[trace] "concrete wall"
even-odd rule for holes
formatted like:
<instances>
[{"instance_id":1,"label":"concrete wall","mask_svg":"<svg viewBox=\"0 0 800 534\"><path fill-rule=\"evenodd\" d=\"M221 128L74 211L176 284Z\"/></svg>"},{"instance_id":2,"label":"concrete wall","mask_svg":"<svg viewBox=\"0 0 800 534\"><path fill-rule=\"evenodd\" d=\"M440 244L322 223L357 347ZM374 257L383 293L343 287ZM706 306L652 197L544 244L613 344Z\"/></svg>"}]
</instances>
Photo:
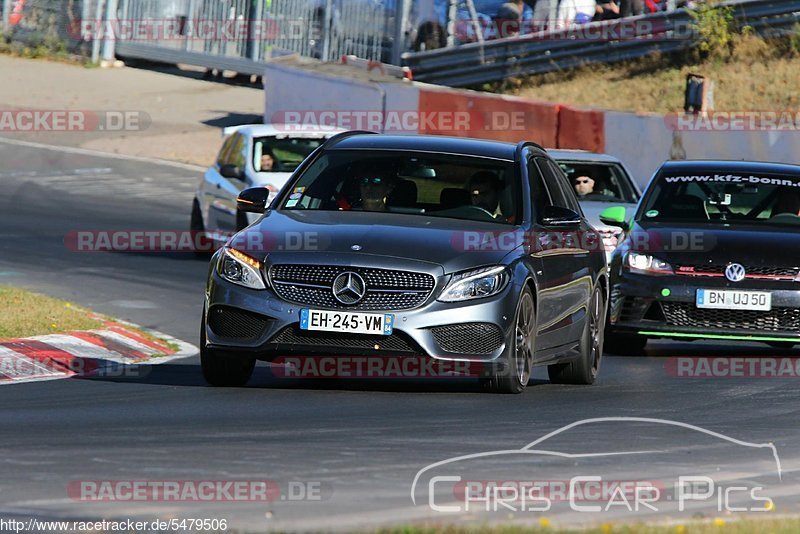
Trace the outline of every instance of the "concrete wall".
<instances>
[{"instance_id":1,"label":"concrete wall","mask_svg":"<svg viewBox=\"0 0 800 534\"><path fill-rule=\"evenodd\" d=\"M748 131L679 131L675 129L675 121L660 115L616 112L605 112L605 151L622 159L642 186L646 185L655 169L666 159L723 159L773 161L800 164L800 131L770 131L766 130Z\"/></svg>"},{"instance_id":2,"label":"concrete wall","mask_svg":"<svg viewBox=\"0 0 800 534\"><path fill-rule=\"evenodd\" d=\"M800 163L800 133L797 129L782 131L676 131L676 118L658 115L582 109L552 103L411 82L345 66L315 64L313 68L275 62L267 67L264 79L266 104L264 122L282 122L288 112L308 114L311 121L319 121L323 114L337 113L338 125L349 129L366 129L374 131L450 135L491 139L512 142L531 140L548 147L581 149L612 154L624 162L643 188L660 164L667 159L748 159ZM375 120L358 123L358 115L367 113Z\"/></svg>"}]
</instances>

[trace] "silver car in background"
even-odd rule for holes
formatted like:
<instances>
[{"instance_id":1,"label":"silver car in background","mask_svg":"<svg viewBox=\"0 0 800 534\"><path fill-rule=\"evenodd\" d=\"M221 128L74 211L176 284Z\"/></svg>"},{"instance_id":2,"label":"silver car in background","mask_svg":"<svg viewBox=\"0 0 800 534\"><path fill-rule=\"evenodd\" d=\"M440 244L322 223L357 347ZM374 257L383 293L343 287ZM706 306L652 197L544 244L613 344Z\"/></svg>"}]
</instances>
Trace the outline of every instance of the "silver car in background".
<instances>
[{"instance_id":1,"label":"silver car in background","mask_svg":"<svg viewBox=\"0 0 800 534\"><path fill-rule=\"evenodd\" d=\"M641 190L622 162L614 156L579 150L547 149L548 153L559 165L574 188L578 177L587 176L594 181L594 191L584 196L578 195L578 200L589 222L603 237L607 258L622 240L623 232L622 228L604 223L600 218L602 212L611 206L624 206L628 214L632 214L641 196Z\"/></svg>"},{"instance_id":2,"label":"silver car in background","mask_svg":"<svg viewBox=\"0 0 800 534\"><path fill-rule=\"evenodd\" d=\"M328 138L342 131L337 129L328 129L309 131L295 125L253 124L224 128L223 133L224 140L215 162L205 172L196 193L191 212L191 230L205 234L218 247L225 243L232 234L254 222L257 217L237 210L236 201L239 194L243 189L254 187L266 187L270 192L270 202L301 162ZM266 154L272 155L271 167L262 163L262 158Z\"/></svg>"}]
</instances>

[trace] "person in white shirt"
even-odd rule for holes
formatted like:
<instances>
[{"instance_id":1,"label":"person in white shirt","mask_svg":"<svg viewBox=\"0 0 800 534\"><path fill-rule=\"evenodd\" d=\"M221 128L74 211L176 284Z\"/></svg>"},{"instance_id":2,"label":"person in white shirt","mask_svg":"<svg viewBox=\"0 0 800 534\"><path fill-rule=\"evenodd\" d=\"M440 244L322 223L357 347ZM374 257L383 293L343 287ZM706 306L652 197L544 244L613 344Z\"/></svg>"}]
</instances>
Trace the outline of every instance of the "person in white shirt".
<instances>
[{"instance_id":1,"label":"person in white shirt","mask_svg":"<svg viewBox=\"0 0 800 534\"><path fill-rule=\"evenodd\" d=\"M562 0L559 6L557 20L556 28L560 29L579 24L585 24L591 22L596 12L596 0Z\"/></svg>"}]
</instances>

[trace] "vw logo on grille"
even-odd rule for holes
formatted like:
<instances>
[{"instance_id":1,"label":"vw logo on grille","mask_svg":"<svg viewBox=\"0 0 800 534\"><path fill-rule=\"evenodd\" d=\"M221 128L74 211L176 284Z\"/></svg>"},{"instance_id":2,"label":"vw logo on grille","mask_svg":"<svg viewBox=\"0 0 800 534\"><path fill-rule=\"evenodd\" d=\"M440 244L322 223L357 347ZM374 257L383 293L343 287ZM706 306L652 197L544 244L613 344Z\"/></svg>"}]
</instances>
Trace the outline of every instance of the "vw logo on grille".
<instances>
[{"instance_id":1,"label":"vw logo on grille","mask_svg":"<svg viewBox=\"0 0 800 534\"><path fill-rule=\"evenodd\" d=\"M725 275L728 280L732 282L738 282L742 281L745 277L746 273L745 268L740 264L736 263L732 263L726 267L725 271Z\"/></svg>"},{"instance_id":2,"label":"vw logo on grille","mask_svg":"<svg viewBox=\"0 0 800 534\"><path fill-rule=\"evenodd\" d=\"M362 300L366 292L366 287L363 278L358 274L354 272L343 272L334 279L332 287L333 294L336 300L342 304L347 305L352 305L357 303Z\"/></svg>"}]
</instances>

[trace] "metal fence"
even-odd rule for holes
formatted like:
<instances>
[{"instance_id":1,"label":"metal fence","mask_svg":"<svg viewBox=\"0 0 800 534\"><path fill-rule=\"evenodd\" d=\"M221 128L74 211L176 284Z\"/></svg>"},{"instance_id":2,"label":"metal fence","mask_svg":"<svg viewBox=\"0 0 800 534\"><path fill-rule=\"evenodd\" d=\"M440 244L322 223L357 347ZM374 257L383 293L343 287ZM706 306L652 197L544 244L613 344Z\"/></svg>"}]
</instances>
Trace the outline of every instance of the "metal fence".
<instances>
[{"instance_id":1,"label":"metal fence","mask_svg":"<svg viewBox=\"0 0 800 534\"><path fill-rule=\"evenodd\" d=\"M21 42L62 41L68 49L100 57L111 59L115 55L257 75L263 73L265 62L276 56L295 54L330 61L348 55L398 64L410 65L416 80L455 86L468 86L518 76L553 71L588 63L621 61L641 57L654 51L667 52L688 48L695 43L689 12L682 10L581 25L554 31L537 31L542 26L553 27L556 0L538 0L537 5L551 7L526 11L520 35L498 39L498 21L489 16L503 0L1 0L4 36ZM737 21L762 33L789 28L799 20L800 0L752 0L735 3ZM676 0L667 0L663 4L669 8Z\"/></svg>"},{"instance_id":2,"label":"metal fence","mask_svg":"<svg viewBox=\"0 0 800 534\"><path fill-rule=\"evenodd\" d=\"M479 43L473 43L446 49L403 54L404 64L410 67L416 80L458 87L471 86L521 76L557 71L594 63L610 63L641 58L654 53L669 53L687 49L696 45L698 38L690 12L684 8L675 11L587 24L555 31L540 32ZM740 28L747 26L760 35L772 35L796 31L796 24L800 23L800 0L750 0L721 4L734 7L735 21Z\"/></svg>"},{"instance_id":3,"label":"metal fence","mask_svg":"<svg viewBox=\"0 0 800 534\"><path fill-rule=\"evenodd\" d=\"M410 20L413 0L121 0L116 25L116 52L120 55L177 63L184 63L251 74L262 74L264 62L275 56L294 54L330 61L349 54L373 60L399 63L401 53L406 51L411 33L401 25Z\"/></svg>"},{"instance_id":4,"label":"metal fence","mask_svg":"<svg viewBox=\"0 0 800 534\"><path fill-rule=\"evenodd\" d=\"M88 50L97 60L102 45L105 59L111 59L115 52L121 56L231 70L252 74L263 73L264 62L275 56L295 54L334 62L346 54L400 65L402 52L460 44L465 39L481 39L483 34L477 19L488 17L475 11L473 0L0 0L0 9L5 13L2 30L6 36L18 41L26 35L46 35L64 40L71 49ZM495 9L499 0L475 0Z\"/></svg>"}]
</instances>

